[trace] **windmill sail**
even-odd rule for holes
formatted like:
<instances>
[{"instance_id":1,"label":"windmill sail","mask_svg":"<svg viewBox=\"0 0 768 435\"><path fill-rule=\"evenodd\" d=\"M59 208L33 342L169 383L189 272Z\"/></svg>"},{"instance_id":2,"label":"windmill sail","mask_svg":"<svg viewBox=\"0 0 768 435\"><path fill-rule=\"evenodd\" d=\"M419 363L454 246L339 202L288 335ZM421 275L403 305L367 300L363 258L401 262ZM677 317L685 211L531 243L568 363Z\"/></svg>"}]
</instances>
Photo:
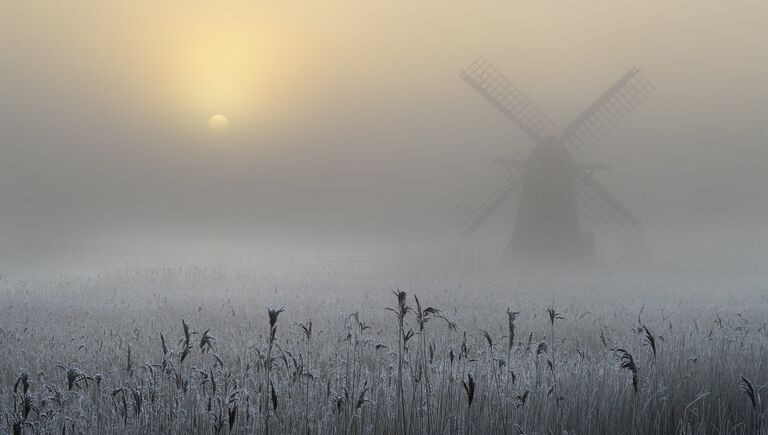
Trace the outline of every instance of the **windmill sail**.
<instances>
[{"instance_id":1,"label":"windmill sail","mask_svg":"<svg viewBox=\"0 0 768 435\"><path fill-rule=\"evenodd\" d=\"M510 171L508 167L501 165L497 169L492 176L487 179L469 196L463 201L458 206L455 213L459 227L464 235L472 233L508 198L516 191L520 183L520 175Z\"/></svg>"},{"instance_id":2,"label":"windmill sail","mask_svg":"<svg viewBox=\"0 0 768 435\"><path fill-rule=\"evenodd\" d=\"M521 92L485 59L480 57L461 72L460 76L471 86L537 142L549 134L553 124L551 120L542 112Z\"/></svg>"},{"instance_id":3,"label":"windmill sail","mask_svg":"<svg viewBox=\"0 0 768 435\"><path fill-rule=\"evenodd\" d=\"M618 242L628 242L639 239L642 229L639 221L584 170L579 168L576 173L576 198L580 209L583 215L607 235Z\"/></svg>"},{"instance_id":4,"label":"windmill sail","mask_svg":"<svg viewBox=\"0 0 768 435\"><path fill-rule=\"evenodd\" d=\"M578 117L564 130L561 139L567 148L578 154L582 153L598 142L616 126L643 101L653 92L654 88L651 84L642 74L639 68L632 68Z\"/></svg>"}]
</instances>

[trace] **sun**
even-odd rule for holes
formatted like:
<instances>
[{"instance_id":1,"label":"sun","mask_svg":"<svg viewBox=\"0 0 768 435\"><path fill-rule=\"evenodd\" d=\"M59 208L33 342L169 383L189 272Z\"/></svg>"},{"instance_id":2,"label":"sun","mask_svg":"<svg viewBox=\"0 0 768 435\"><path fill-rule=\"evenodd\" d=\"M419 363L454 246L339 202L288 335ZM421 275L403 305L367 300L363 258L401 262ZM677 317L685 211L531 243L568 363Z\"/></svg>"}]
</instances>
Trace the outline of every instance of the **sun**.
<instances>
[{"instance_id":1,"label":"sun","mask_svg":"<svg viewBox=\"0 0 768 435\"><path fill-rule=\"evenodd\" d=\"M227 117L222 114L215 114L209 118L208 123L208 127L211 131L218 132L222 132L226 131L229 127L229 121Z\"/></svg>"}]
</instances>

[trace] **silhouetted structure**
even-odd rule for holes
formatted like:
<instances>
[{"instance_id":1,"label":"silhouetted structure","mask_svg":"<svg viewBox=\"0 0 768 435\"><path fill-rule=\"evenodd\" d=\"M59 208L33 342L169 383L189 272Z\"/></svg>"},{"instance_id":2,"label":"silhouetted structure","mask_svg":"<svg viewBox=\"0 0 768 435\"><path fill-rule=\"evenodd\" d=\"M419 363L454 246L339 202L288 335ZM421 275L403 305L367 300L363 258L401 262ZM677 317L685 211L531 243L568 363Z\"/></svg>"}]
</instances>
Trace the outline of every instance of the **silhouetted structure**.
<instances>
[{"instance_id":1,"label":"silhouetted structure","mask_svg":"<svg viewBox=\"0 0 768 435\"><path fill-rule=\"evenodd\" d=\"M640 223L592 177L593 171L607 167L597 164L577 164L572 156L578 156L597 143L652 92L653 88L637 68L632 68L602 95L556 137L551 134L553 122L484 58L479 58L460 73L463 79L533 139L535 145L531 151L518 150L512 159L498 161L498 170L468 198L459 205L457 214L463 234L470 234L505 201L515 193L520 192L519 204L512 237L504 253L529 259L564 260L569 261L591 258L594 253L594 236L580 229L579 212L591 221L593 225L620 243L627 244L637 240L641 231Z\"/></svg>"}]
</instances>

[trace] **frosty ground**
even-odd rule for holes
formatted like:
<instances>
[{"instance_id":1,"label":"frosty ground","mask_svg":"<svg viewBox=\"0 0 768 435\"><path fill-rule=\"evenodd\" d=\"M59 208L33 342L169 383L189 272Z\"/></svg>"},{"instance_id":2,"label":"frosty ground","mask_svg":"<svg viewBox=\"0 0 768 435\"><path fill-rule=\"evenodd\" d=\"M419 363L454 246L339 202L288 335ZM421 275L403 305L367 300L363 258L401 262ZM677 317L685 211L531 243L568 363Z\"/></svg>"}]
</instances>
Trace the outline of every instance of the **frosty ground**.
<instances>
[{"instance_id":1,"label":"frosty ground","mask_svg":"<svg viewBox=\"0 0 768 435\"><path fill-rule=\"evenodd\" d=\"M289 264L278 267L114 267L99 273L20 280L5 276L0 283L0 430L27 433L526 433L765 433L768 408L764 402L768 345L768 295L765 275L660 269L632 270L599 269L567 273L537 272L445 262L433 267L414 261L385 264L376 262Z\"/></svg>"}]
</instances>

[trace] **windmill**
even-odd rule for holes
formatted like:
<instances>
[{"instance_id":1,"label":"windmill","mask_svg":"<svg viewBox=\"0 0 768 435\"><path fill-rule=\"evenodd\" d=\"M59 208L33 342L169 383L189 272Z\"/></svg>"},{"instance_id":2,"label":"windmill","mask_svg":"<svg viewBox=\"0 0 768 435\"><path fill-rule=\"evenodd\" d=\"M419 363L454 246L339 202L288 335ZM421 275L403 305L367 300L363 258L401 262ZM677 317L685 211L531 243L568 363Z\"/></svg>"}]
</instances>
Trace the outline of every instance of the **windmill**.
<instances>
[{"instance_id":1,"label":"windmill","mask_svg":"<svg viewBox=\"0 0 768 435\"><path fill-rule=\"evenodd\" d=\"M458 206L456 214L463 234L471 234L506 200L519 192L519 202L512 237L504 253L526 258L577 259L585 258L594 254L594 237L580 228L579 217L584 216L595 227L620 244L630 246L639 239L642 229L636 218L593 178L593 172L607 167L597 164L579 164L574 159L599 142L648 96L654 89L638 68L632 68L604 93L557 136L552 135L553 122L487 61L480 57L461 72L460 77L500 111L533 140L534 146L530 149L520 149L508 160L497 160L496 171L478 188Z\"/></svg>"}]
</instances>

